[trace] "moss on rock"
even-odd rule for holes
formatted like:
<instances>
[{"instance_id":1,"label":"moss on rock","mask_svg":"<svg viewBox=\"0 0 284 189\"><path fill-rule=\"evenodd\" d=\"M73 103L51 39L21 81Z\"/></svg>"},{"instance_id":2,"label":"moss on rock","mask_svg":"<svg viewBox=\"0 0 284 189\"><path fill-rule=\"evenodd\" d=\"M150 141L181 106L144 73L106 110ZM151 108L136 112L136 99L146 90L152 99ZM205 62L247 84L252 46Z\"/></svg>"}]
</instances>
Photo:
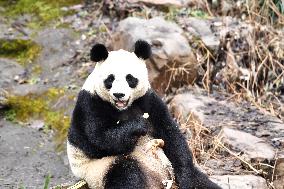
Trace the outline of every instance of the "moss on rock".
<instances>
[{"instance_id":1,"label":"moss on rock","mask_svg":"<svg viewBox=\"0 0 284 189\"><path fill-rule=\"evenodd\" d=\"M0 57L10 58L14 58L22 65L27 65L27 64L32 62L39 54L40 50L41 52L41 47L37 44L34 42L30 40L18 39L6 39L0 38Z\"/></svg>"},{"instance_id":2,"label":"moss on rock","mask_svg":"<svg viewBox=\"0 0 284 189\"><path fill-rule=\"evenodd\" d=\"M84 1L82 0L0 0L0 6L4 6L6 9L6 15L11 16L16 16L25 14L29 14L33 16L31 21L29 24L30 27L35 28L39 27L44 26L50 21L53 20L57 20L61 17L69 14L73 12L71 11L63 11L61 8L65 6L68 6L81 3Z\"/></svg>"},{"instance_id":3,"label":"moss on rock","mask_svg":"<svg viewBox=\"0 0 284 189\"><path fill-rule=\"evenodd\" d=\"M23 96L12 96L8 97L8 106L11 108L5 112L6 119L12 121L27 122L31 119L41 119L45 121L46 126L55 130L57 135L56 136L57 141L61 143L66 138L68 129L70 124L70 117L66 115L62 109L56 110L51 107L56 103L59 98L65 94L65 90L57 88L51 88L42 94L38 95L34 94L30 94Z\"/></svg>"}]
</instances>

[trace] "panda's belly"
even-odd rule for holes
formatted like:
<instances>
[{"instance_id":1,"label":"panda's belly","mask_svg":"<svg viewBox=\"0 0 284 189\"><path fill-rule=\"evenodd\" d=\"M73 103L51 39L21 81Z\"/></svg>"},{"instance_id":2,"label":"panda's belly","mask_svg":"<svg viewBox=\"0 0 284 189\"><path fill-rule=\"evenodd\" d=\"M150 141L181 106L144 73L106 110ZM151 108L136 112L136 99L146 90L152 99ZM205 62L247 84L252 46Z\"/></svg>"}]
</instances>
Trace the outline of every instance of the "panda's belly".
<instances>
[{"instance_id":1,"label":"panda's belly","mask_svg":"<svg viewBox=\"0 0 284 189\"><path fill-rule=\"evenodd\" d=\"M164 187L162 181L173 180L173 170L170 162L160 147L156 148L154 144L155 140L148 136L144 136L139 139L137 145L133 151L130 155L131 156L138 161L140 167L144 173L146 177L148 186L149 189L160 189ZM73 146L67 141L67 152L70 165L72 171L75 176L79 178L84 179L88 184L90 188L100 189L104 189L104 178L107 172L115 161L118 156L110 156L99 159L90 159L79 149Z\"/></svg>"},{"instance_id":2,"label":"panda's belly","mask_svg":"<svg viewBox=\"0 0 284 189\"><path fill-rule=\"evenodd\" d=\"M107 171L111 165L115 160L115 156L110 156L99 159L90 159L85 155L83 151L77 148L71 144L67 140L67 154L69 162L69 164L74 175L79 178L85 180L88 184L90 188L97 189L103 189L104 183L103 184L103 179Z\"/></svg>"}]
</instances>

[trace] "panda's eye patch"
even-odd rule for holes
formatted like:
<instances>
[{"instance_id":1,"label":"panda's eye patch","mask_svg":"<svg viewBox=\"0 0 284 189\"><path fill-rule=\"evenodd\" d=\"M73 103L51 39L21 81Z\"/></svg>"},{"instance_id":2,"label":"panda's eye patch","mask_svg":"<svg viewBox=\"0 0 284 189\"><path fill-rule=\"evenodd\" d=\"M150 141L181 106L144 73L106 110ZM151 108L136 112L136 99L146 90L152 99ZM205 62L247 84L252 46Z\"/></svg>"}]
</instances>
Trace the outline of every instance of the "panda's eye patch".
<instances>
[{"instance_id":1,"label":"panda's eye patch","mask_svg":"<svg viewBox=\"0 0 284 189\"><path fill-rule=\"evenodd\" d=\"M106 88L107 89L111 89L113 81L115 80L115 78L113 74L111 74L104 80L104 84Z\"/></svg>"},{"instance_id":2,"label":"panda's eye patch","mask_svg":"<svg viewBox=\"0 0 284 189\"><path fill-rule=\"evenodd\" d=\"M131 74L127 74L126 76L126 80L128 83L129 87L134 88L136 87L138 83L138 79L132 76Z\"/></svg>"}]
</instances>

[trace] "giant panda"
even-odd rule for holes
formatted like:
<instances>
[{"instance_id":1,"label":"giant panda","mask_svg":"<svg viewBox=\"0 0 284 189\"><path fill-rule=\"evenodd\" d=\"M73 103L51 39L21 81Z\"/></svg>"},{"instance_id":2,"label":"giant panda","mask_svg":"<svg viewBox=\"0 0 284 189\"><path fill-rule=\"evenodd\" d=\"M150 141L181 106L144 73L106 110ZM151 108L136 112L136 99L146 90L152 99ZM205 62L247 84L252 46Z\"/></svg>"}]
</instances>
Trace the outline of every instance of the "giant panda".
<instances>
[{"instance_id":1,"label":"giant panda","mask_svg":"<svg viewBox=\"0 0 284 189\"><path fill-rule=\"evenodd\" d=\"M124 50L108 51L103 44L97 44L92 47L90 54L92 62L96 62L94 70L88 77L79 93L72 117L71 125L68 133L67 148L68 157L72 172L77 177L85 180L91 189L153 189L170 188L173 181L181 189L197 188L202 189L217 189L221 188L211 181L193 165L192 155L185 138L180 131L178 126L171 116L166 105L150 86L145 60L151 56L151 47L146 41L138 40L134 45L134 52L129 52Z\"/></svg>"}]
</instances>

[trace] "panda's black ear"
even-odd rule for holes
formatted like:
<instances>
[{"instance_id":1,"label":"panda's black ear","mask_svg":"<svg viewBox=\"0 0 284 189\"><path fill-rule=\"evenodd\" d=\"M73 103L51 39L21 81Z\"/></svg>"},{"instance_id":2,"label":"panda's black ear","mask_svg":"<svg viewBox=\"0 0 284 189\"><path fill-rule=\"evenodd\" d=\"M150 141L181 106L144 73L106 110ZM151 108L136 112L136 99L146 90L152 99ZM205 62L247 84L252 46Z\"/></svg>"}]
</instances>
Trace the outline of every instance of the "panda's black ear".
<instances>
[{"instance_id":1,"label":"panda's black ear","mask_svg":"<svg viewBox=\"0 0 284 189\"><path fill-rule=\"evenodd\" d=\"M91 61L98 62L102 61L103 60L107 59L108 55L108 52L106 48L103 44L95 44L92 48L90 52L90 57Z\"/></svg>"},{"instance_id":2,"label":"panda's black ear","mask_svg":"<svg viewBox=\"0 0 284 189\"><path fill-rule=\"evenodd\" d=\"M135 44L135 48L134 52L138 58L141 58L145 60L149 58L152 54L151 46L145 41L143 40L138 40L138 42L137 40Z\"/></svg>"}]
</instances>

